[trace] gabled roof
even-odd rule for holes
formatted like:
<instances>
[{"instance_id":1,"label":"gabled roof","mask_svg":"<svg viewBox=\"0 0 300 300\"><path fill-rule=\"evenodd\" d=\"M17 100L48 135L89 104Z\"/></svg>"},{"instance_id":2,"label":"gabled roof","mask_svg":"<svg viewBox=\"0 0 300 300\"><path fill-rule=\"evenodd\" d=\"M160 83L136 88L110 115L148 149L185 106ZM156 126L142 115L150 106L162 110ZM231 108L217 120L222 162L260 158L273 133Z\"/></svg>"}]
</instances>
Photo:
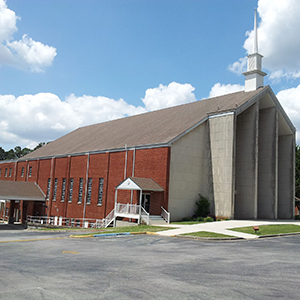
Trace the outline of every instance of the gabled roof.
<instances>
[{"instance_id":1,"label":"gabled roof","mask_svg":"<svg viewBox=\"0 0 300 300\"><path fill-rule=\"evenodd\" d=\"M20 159L21 160L58 156L62 156L105 151L112 150L124 149L125 144L129 147L140 147L166 145L191 128L207 118L209 115L218 114L229 111L233 111L267 91L271 89L267 86L247 93L243 91L186 104L115 120L79 128L60 138L27 155Z\"/></svg>"},{"instance_id":2,"label":"gabled roof","mask_svg":"<svg viewBox=\"0 0 300 300\"><path fill-rule=\"evenodd\" d=\"M13 200L34 201L45 201L45 195L36 183L32 182L9 181L7 181L9 180L0 180L0 199L5 200Z\"/></svg>"},{"instance_id":3,"label":"gabled roof","mask_svg":"<svg viewBox=\"0 0 300 300\"><path fill-rule=\"evenodd\" d=\"M128 178L123 181L123 182L118 185L117 189L128 190L134 190L153 191L160 192L164 191L163 187L162 187L151 178L131 177Z\"/></svg>"}]
</instances>

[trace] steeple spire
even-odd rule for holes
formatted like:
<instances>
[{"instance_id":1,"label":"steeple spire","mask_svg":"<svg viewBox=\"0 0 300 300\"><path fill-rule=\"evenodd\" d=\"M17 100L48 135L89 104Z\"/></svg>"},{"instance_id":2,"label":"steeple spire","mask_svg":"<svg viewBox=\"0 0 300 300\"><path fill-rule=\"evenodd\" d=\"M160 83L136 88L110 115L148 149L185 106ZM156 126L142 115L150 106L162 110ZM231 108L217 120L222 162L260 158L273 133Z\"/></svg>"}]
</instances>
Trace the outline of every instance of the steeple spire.
<instances>
[{"instance_id":1,"label":"steeple spire","mask_svg":"<svg viewBox=\"0 0 300 300\"><path fill-rule=\"evenodd\" d=\"M255 90L264 85L263 82L263 77L268 74L262 71L262 55L258 53L258 47L257 26L257 11L255 8L254 23L254 36L253 53L248 55L248 62L247 71L242 74L245 75L245 91L251 91Z\"/></svg>"},{"instance_id":2,"label":"steeple spire","mask_svg":"<svg viewBox=\"0 0 300 300\"><path fill-rule=\"evenodd\" d=\"M258 44L257 29L257 9L255 9L254 25L254 42L253 53L258 53Z\"/></svg>"}]
</instances>

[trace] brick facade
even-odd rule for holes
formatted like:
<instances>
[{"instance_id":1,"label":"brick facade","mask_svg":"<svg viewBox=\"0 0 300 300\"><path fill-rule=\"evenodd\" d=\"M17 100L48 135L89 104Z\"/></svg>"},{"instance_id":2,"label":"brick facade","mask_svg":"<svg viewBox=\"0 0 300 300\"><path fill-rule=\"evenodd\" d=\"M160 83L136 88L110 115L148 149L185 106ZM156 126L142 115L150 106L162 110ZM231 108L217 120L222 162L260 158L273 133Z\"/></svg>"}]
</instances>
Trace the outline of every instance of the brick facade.
<instances>
[{"instance_id":1,"label":"brick facade","mask_svg":"<svg viewBox=\"0 0 300 300\"><path fill-rule=\"evenodd\" d=\"M151 178L164 188L164 192L156 192L142 191L150 194L150 214L160 214L162 205L165 209L168 209L168 195L170 152L170 147L163 147L161 148L154 148L134 150L123 151L73 156L56 157L45 159L3 163L0 164L1 173L0 180L11 180L36 182L47 196L48 179L50 179L50 192L45 204L29 202L27 210L27 215L35 215L60 216L70 218L83 218L100 219L106 217L114 207L115 197L115 189L125 178L133 176L140 177ZM131 191L118 191L118 202L125 203L131 203ZM99 189L100 181L103 185L102 203L98 203ZM139 193L134 191L132 197L132 203L139 203ZM72 199L70 202L70 184L71 178L73 181L73 190ZM88 201L88 181L91 185L90 194L90 201ZM21 210L22 202L15 204L15 208ZM62 200L63 186L64 185L64 198ZM79 191L81 186L81 194Z\"/></svg>"}]
</instances>

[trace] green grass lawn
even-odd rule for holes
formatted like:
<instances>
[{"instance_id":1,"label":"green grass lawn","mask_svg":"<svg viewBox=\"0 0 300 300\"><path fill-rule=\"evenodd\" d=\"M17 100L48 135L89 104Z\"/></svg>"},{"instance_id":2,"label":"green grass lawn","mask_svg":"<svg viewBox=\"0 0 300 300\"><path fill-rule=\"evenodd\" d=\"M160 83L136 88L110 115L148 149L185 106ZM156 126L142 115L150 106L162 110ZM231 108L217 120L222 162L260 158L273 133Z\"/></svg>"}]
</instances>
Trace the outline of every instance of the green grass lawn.
<instances>
[{"instance_id":1,"label":"green grass lawn","mask_svg":"<svg viewBox=\"0 0 300 300\"><path fill-rule=\"evenodd\" d=\"M259 230L256 234L260 236L278 234L291 233L295 233L300 232L300 226L291 224L286 224L288 225L267 225L259 226ZM240 227L242 228L237 228L229 229L234 231L241 232L251 234L255 234L255 232L253 228L254 227Z\"/></svg>"},{"instance_id":2,"label":"green grass lawn","mask_svg":"<svg viewBox=\"0 0 300 300\"><path fill-rule=\"evenodd\" d=\"M174 229L175 228L167 227L154 226L146 225L136 225L138 226L118 227L113 227L94 229L82 229L76 232L77 233L74 232L74 237L75 235L82 236L93 236L94 234L111 233L119 233L128 232L132 233L147 232L154 232L172 229ZM70 231L74 231L74 228L54 228L56 229L48 228L44 228L39 230L50 230L48 231L55 230L66 230L70 229Z\"/></svg>"},{"instance_id":3,"label":"green grass lawn","mask_svg":"<svg viewBox=\"0 0 300 300\"><path fill-rule=\"evenodd\" d=\"M209 238L234 238L234 236L220 234L218 233L203 231L198 231L200 232L195 232L183 234L181 235L188 236L202 237Z\"/></svg>"},{"instance_id":4,"label":"green grass lawn","mask_svg":"<svg viewBox=\"0 0 300 300\"><path fill-rule=\"evenodd\" d=\"M196 224L205 223L204 221L198 222L200 221L180 221L178 222L171 222L172 225L192 225Z\"/></svg>"},{"instance_id":5,"label":"green grass lawn","mask_svg":"<svg viewBox=\"0 0 300 300\"><path fill-rule=\"evenodd\" d=\"M103 232L103 233L110 232L112 233L117 232L153 232L171 229L175 229L170 227L165 227L146 225L139 225L135 226L117 227L100 228L96 229L92 228L78 228L74 227L54 228L40 228L35 230L54 231L60 230L72 231L77 230L83 233L84 233L84 231Z\"/></svg>"}]
</instances>

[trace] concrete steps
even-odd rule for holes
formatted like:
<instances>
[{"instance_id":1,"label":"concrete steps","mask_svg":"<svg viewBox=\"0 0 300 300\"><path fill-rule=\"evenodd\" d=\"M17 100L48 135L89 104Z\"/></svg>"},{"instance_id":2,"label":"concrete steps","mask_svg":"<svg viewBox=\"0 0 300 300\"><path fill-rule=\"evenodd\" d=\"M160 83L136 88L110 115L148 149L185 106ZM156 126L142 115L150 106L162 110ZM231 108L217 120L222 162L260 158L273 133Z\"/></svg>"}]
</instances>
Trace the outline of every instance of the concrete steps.
<instances>
[{"instance_id":1,"label":"concrete steps","mask_svg":"<svg viewBox=\"0 0 300 300\"><path fill-rule=\"evenodd\" d=\"M149 225L157 226L161 225L165 225L168 223L159 215L150 215L149 218Z\"/></svg>"}]
</instances>

